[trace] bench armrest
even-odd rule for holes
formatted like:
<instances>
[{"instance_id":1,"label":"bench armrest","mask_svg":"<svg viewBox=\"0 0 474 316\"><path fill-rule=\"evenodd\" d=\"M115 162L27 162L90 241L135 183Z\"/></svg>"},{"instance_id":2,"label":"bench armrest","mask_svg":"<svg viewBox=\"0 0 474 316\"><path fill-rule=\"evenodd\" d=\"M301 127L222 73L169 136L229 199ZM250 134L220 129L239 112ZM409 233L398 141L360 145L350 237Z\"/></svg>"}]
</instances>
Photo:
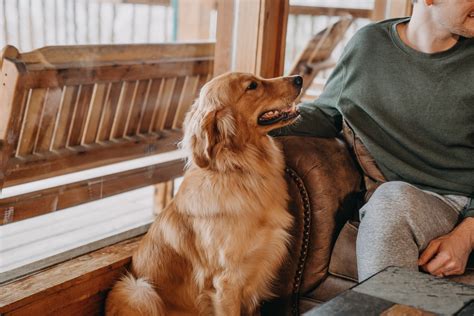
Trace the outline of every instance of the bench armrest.
<instances>
[{"instance_id":1,"label":"bench armrest","mask_svg":"<svg viewBox=\"0 0 474 316\"><path fill-rule=\"evenodd\" d=\"M292 237L289 256L278 278L278 296L296 301L297 297L315 288L327 275L331 252L338 233L344 224L356 209L360 189L361 177L344 142L335 138L322 138L289 136L275 138L282 146L285 155L287 179L291 200L289 209L295 219L292 231Z\"/></svg>"}]
</instances>

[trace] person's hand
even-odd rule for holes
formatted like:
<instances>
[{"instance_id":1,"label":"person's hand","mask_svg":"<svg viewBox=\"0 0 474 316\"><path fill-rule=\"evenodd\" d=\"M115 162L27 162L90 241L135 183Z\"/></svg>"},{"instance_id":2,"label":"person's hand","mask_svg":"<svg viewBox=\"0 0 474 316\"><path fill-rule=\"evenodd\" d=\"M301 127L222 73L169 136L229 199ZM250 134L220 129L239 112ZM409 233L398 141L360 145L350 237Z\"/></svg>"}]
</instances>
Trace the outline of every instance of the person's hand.
<instances>
[{"instance_id":1,"label":"person's hand","mask_svg":"<svg viewBox=\"0 0 474 316\"><path fill-rule=\"evenodd\" d=\"M435 239L430 242L427 247L422 253L418 261L418 265L425 271L433 275L438 276L460 275L464 273L469 256L474 247L474 218L467 218L462 222L451 232L445 235Z\"/></svg>"}]
</instances>

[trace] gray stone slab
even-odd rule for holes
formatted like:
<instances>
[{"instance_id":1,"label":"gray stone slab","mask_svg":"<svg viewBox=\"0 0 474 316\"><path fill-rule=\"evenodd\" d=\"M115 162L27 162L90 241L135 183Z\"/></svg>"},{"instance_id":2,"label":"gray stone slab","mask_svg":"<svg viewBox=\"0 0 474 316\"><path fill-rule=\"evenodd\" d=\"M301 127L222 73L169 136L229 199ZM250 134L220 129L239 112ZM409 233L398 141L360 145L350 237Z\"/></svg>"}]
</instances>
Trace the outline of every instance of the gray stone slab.
<instances>
[{"instance_id":1,"label":"gray stone slab","mask_svg":"<svg viewBox=\"0 0 474 316\"><path fill-rule=\"evenodd\" d=\"M471 301L468 305L463 308L456 316L473 316L474 314L474 301Z\"/></svg>"},{"instance_id":2,"label":"gray stone slab","mask_svg":"<svg viewBox=\"0 0 474 316\"><path fill-rule=\"evenodd\" d=\"M307 312L302 316L379 316L384 311L394 305L394 303L378 298L349 290L342 293L342 294L318 307Z\"/></svg>"},{"instance_id":3,"label":"gray stone slab","mask_svg":"<svg viewBox=\"0 0 474 316\"><path fill-rule=\"evenodd\" d=\"M453 315L474 299L474 286L457 283L423 273L395 267L390 267L374 276L352 289L353 291L372 296L396 303L411 306L441 315Z\"/></svg>"}]
</instances>

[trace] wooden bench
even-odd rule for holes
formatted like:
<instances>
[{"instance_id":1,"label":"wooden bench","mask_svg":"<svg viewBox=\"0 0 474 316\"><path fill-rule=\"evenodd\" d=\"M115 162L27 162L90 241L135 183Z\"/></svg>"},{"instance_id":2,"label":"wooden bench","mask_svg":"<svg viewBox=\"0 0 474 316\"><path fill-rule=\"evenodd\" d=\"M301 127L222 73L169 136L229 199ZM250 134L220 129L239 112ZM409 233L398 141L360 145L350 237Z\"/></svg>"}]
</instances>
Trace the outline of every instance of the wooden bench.
<instances>
[{"instance_id":1,"label":"wooden bench","mask_svg":"<svg viewBox=\"0 0 474 316\"><path fill-rule=\"evenodd\" d=\"M0 191L0 226L134 189L167 181L182 175L184 162L176 146L182 135L181 129L184 116L200 88L212 76L214 56L214 43L188 43L184 44L108 45L48 47L22 54L12 46L4 48L1 64L0 102ZM135 238L81 256L47 268L42 271L0 286L0 315L34 315L38 314L79 315L100 314L107 291L114 280L121 274L138 242ZM152 159L145 166L88 178L83 180L50 185L46 188L28 190L20 194L5 195L8 191L55 179L126 162L130 163L142 159ZM164 153L172 157L165 162L153 163L154 159Z\"/></svg>"},{"instance_id":2,"label":"wooden bench","mask_svg":"<svg viewBox=\"0 0 474 316\"><path fill-rule=\"evenodd\" d=\"M13 47L7 47L4 51L2 66L0 93L0 189L32 182L38 180L174 150L181 135L181 126L185 113L202 85L210 78L213 67L214 44L210 43L192 44L114 45L46 47L29 53L21 54ZM38 192L32 192L0 200L0 223L4 224L43 214L147 185L165 181L181 174L183 163L180 158L176 161L65 185L57 186Z\"/></svg>"}]
</instances>

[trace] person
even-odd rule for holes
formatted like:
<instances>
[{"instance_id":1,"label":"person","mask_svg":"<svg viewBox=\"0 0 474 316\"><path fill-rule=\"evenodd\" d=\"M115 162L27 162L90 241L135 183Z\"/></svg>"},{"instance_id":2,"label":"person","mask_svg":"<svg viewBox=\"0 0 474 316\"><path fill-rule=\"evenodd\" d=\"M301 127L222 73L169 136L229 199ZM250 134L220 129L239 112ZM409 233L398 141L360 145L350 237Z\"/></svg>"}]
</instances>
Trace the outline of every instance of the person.
<instances>
[{"instance_id":1,"label":"person","mask_svg":"<svg viewBox=\"0 0 474 316\"><path fill-rule=\"evenodd\" d=\"M290 127L273 132L274 136L289 135L337 137L346 126L349 131L374 160L371 169L375 171L375 176L367 176L375 185L375 190L366 204L358 211L361 219L357 240L357 262L360 282L388 266L398 266L413 269L421 268L432 275L441 276L463 274L470 254L474 247L474 106L474 0L419 0L414 2L412 17L392 19L369 25L359 30L349 42L328 81L321 96L315 101L298 105L301 115L300 120Z\"/></svg>"}]
</instances>

